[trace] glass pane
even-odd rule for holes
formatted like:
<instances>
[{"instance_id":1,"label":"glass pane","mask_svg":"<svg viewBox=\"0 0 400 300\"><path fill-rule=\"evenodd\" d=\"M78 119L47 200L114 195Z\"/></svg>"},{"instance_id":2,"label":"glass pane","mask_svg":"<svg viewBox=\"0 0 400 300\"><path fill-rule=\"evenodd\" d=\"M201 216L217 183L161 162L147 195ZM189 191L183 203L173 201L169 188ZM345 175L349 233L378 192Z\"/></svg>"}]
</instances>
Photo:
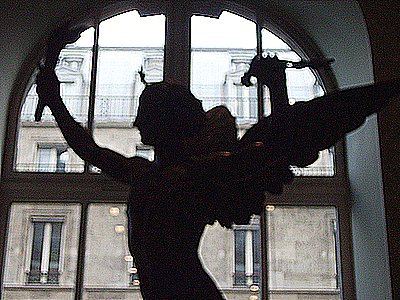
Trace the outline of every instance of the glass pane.
<instances>
[{"instance_id":1,"label":"glass pane","mask_svg":"<svg viewBox=\"0 0 400 300\"><path fill-rule=\"evenodd\" d=\"M334 147L319 152L319 156L317 160L312 164L308 166L303 168L292 166L291 165L291 169L295 176L323 176L327 177L334 176L335 172L334 157Z\"/></svg>"},{"instance_id":2,"label":"glass pane","mask_svg":"<svg viewBox=\"0 0 400 300\"><path fill-rule=\"evenodd\" d=\"M3 286L2 295L4 299L74 299L75 290L79 238L80 216L80 204L48 204L26 203L14 203L11 207L7 235L7 245L5 255Z\"/></svg>"},{"instance_id":3,"label":"glass pane","mask_svg":"<svg viewBox=\"0 0 400 300\"><path fill-rule=\"evenodd\" d=\"M324 91L318 79L310 68L297 69L291 68L286 69L289 104L293 105L297 102L308 101L317 97L324 95ZM276 55L279 59L284 60L293 61L293 62L301 60L300 56L278 37L266 29L261 30L262 37L263 55ZM334 176L334 153L333 148L320 151L318 160L305 168L300 168L293 166L292 169L296 176ZM271 105L268 87L264 87L264 110L265 116L271 115Z\"/></svg>"},{"instance_id":4,"label":"glass pane","mask_svg":"<svg viewBox=\"0 0 400 300\"><path fill-rule=\"evenodd\" d=\"M34 229L33 234L32 245L31 258L30 271L28 277L28 283L35 282L40 282L40 274L42 259L43 238L44 232L44 223L42 222L34 222L33 225Z\"/></svg>"},{"instance_id":5,"label":"glass pane","mask_svg":"<svg viewBox=\"0 0 400 300\"><path fill-rule=\"evenodd\" d=\"M337 213L335 207L286 206L267 206L267 238L268 266L268 280L270 299L302 299L340 299L340 293L338 281L337 252Z\"/></svg>"},{"instance_id":6,"label":"glass pane","mask_svg":"<svg viewBox=\"0 0 400 300\"><path fill-rule=\"evenodd\" d=\"M84 280L84 299L140 299L139 283L132 257L128 248L128 235L126 209L126 204L118 204L105 203L89 205L87 229ZM255 285L259 275L259 247L254 246L251 242L260 244L259 239L255 234L260 228L256 217L256 221L250 224L237 227L238 231L243 230L249 233L241 250L245 254L243 263L247 272L246 282L242 285L235 285L234 278L235 247L234 240L235 230L223 228L217 223L212 226L206 226L199 248L200 257L205 267L225 295L227 299L247 299L251 295L250 288L250 277ZM250 260L253 267L248 264Z\"/></svg>"},{"instance_id":7,"label":"glass pane","mask_svg":"<svg viewBox=\"0 0 400 300\"><path fill-rule=\"evenodd\" d=\"M126 204L91 204L89 207L87 228L84 279L84 299L141 299L138 280L131 256L128 247L128 238Z\"/></svg>"},{"instance_id":8,"label":"glass pane","mask_svg":"<svg viewBox=\"0 0 400 300\"><path fill-rule=\"evenodd\" d=\"M256 37L256 25L251 21L228 12L223 12L218 19L200 16L192 16L191 21L191 90L195 96L203 102L203 107L206 110L219 105L225 105L236 118L236 120L239 125L239 134L257 120L257 87L253 86L249 88L241 85L241 78L248 69L251 61L255 55L257 42Z\"/></svg>"},{"instance_id":9,"label":"glass pane","mask_svg":"<svg viewBox=\"0 0 400 300\"><path fill-rule=\"evenodd\" d=\"M237 230L234 237L235 241L235 269L234 274L235 278L234 283L236 285L246 285L245 266L245 243L246 231L244 230Z\"/></svg>"},{"instance_id":10,"label":"glass pane","mask_svg":"<svg viewBox=\"0 0 400 300\"><path fill-rule=\"evenodd\" d=\"M200 243L199 252L202 263L224 295L227 300L240 299L261 299L260 290L260 260L261 256L260 247L260 230L259 217L255 216L251 219L249 224L241 225L234 225L231 230L223 227L216 222L214 225L207 225ZM253 298L248 297L253 296Z\"/></svg>"},{"instance_id":11,"label":"glass pane","mask_svg":"<svg viewBox=\"0 0 400 300\"><path fill-rule=\"evenodd\" d=\"M81 34L81 36L76 43L67 45L61 52L55 70L60 82L60 90L63 101L72 115L76 120L84 125L87 123L88 101L92 55L92 50L94 39L94 28L89 28ZM26 95L21 112L19 126L15 170L25 172L56 172L56 159L45 168L40 167L38 151L42 146L55 145L67 145L51 114L50 110L46 106L41 122L34 122L34 115L38 99L36 91L36 84L33 84ZM69 155L63 172L83 172L84 164L82 160L69 148Z\"/></svg>"},{"instance_id":12,"label":"glass pane","mask_svg":"<svg viewBox=\"0 0 400 300\"><path fill-rule=\"evenodd\" d=\"M39 155L38 162L38 171L43 172L51 172L52 170L52 166L54 170L55 164L51 162L52 153L52 149L50 148L39 148L38 151L38 157Z\"/></svg>"},{"instance_id":13,"label":"glass pane","mask_svg":"<svg viewBox=\"0 0 400 300\"><path fill-rule=\"evenodd\" d=\"M58 222L55 222L50 225L52 225L51 240L50 256L49 265L49 275L48 273L49 278L49 282L56 283L58 283L59 272L59 268L61 245L61 237L62 223Z\"/></svg>"},{"instance_id":14,"label":"glass pane","mask_svg":"<svg viewBox=\"0 0 400 300\"><path fill-rule=\"evenodd\" d=\"M292 104L303 101L307 101L324 94L324 91L320 83L315 75L310 68L297 69L293 68L287 68L286 71L289 103ZM301 60L300 56L278 37L264 28L261 32L263 51L263 55L270 55L277 56L279 59L296 62ZM270 112L270 108L266 106L266 116Z\"/></svg>"},{"instance_id":15,"label":"glass pane","mask_svg":"<svg viewBox=\"0 0 400 300\"><path fill-rule=\"evenodd\" d=\"M165 40L165 15L140 17L137 11L131 11L101 22L99 30L99 53L95 102L94 137L97 143L129 157L135 155L138 148L142 146L139 130L131 125L135 119L139 96L144 88L139 72L142 68L147 83L163 81L164 46Z\"/></svg>"}]
</instances>

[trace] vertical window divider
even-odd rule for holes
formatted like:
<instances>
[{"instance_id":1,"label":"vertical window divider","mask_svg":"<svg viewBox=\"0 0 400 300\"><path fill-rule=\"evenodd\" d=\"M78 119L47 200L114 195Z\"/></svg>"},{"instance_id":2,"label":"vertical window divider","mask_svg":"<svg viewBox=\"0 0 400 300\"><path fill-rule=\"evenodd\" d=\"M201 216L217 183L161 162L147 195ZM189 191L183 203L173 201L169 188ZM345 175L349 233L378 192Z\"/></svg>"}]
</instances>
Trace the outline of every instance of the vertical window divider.
<instances>
[{"instance_id":1,"label":"vertical window divider","mask_svg":"<svg viewBox=\"0 0 400 300\"><path fill-rule=\"evenodd\" d=\"M83 298L84 278L84 270L85 258L87 225L88 209L89 202L84 200L83 204L81 201L81 216L80 220L79 241L78 248L77 271L76 275L75 296L75 300L79 300ZM96 20L94 28L94 39L92 59L92 65L90 86L89 99L88 120L87 129L93 138L94 126L95 101L96 93L97 71L98 64L99 46L99 30L100 20ZM85 160L85 168L84 172L87 173L89 172L89 165Z\"/></svg>"},{"instance_id":2,"label":"vertical window divider","mask_svg":"<svg viewBox=\"0 0 400 300\"><path fill-rule=\"evenodd\" d=\"M258 94L257 92L258 98L258 119L262 118L264 114L264 106L263 99L264 97L262 84L257 83ZM262 55L262 41L261 32L262 28L260 25L260 21L258 17L257 16L256 25L257 45L257 55L260 56Z\"/></svg>"},{"instance_id":3,"label":"vertical window divider","mask_svg":"<svg viewBox=\"0 0 400 300\"><path fill-rule=\"evenodd\" d=\"M166 15L166 34L164 54L165 55L164 64L164 80L170 80L190 88L190 73L191 51L191 12L190 5L182 3L180 10L176 10L174 4L169 4Z\"/></svg>"},{"instance_id":4,"label":"vertical window divider","mask_svg":"<svg viewBox=\"0 0 400 300\"><path fill-rule=\"evenodd\" d=\"M80 224L79 237L78 252L77 267L76 280L75 291L75 295L74 299L79 300L83 299L84 277L84 270L85 258L87 225L88 209L89 204L86 200L84 203L81 203L81 213Z\"/></svg>"},{"instance_id":5,"label":"vertical window divider","mask_svg":"<svg viewBox=\"0 0 400 300\"><path fill-rule=\"evenodd\" d=\"M89 100L87 128L93 138L94 126L95 102L96 93L97 73L98 62L99 50L99 27L101 21L97 20L94 27L94 39L92 59L92 65L90 85ZM88 174L89 168L88 164L85 160L85 167L84 172Z\"/></svg>"},{"instance_id":6,"label":"vertical window divider","mask_svg":"<svg viewBox=\"0 0 400 300\"><path fill-rule=\"evenodd\" d=\"M267 230L267 219L266 210L264 209L260 216L261 250L261 269L260 267L261 274L260 278L261 288L260 287L262 300L268 300L268 263ZM264 102L263 104L264 96L264 90L262 84L258 83L257 85L258 115L258 121L262 118L264 114ZM260 24L261 21L259 16L257 14L256 21L257 49L257 55L262 56L262 37L261 32L262 28Z\"/></svg>"}]
</instances>

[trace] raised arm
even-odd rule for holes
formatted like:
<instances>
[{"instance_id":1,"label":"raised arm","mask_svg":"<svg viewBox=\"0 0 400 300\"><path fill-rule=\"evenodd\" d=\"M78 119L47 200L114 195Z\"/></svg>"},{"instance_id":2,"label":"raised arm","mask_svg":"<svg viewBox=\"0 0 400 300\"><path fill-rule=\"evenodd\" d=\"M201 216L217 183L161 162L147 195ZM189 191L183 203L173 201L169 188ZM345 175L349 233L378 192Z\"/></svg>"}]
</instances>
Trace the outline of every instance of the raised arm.
<instances>
[{"instance_id":1,"label":"raised arm","mask_svg":"<svg viewBox=\"0 0 400 300\"><path fill-rule=\"evenodd\" d=\"M40 72L37 78L37 92L39 96L39 108L46 106L50 108L61 131L68 144L76 153L81 158L99 168L106 173L121 181L127 182L131 182L137 174L146 171L149 167L150 162L139 157L129 158L108 149L100 147L96 144L91 135L77 122L73 118L64 104L60 96L60 85L54 69L59 53L65 44L75 40L79 37L79 33L68 31L67 25L57 30L50 38L47 51L45 64L40 67Z\"/></svg>"},{"instance_id":2,"label":"raised arm","mask_svg":"<svg viewBox=\"0 0 400 300\"><path fill-rule=\"evenodd\" d=\"M79 157L99 168L106 173L121 181L128 182L132 181L135 173L145 172L148 168L150 163L146 160L138 157L128 158L120 154L97 145L92 137L85 128L75 121L67 109L60 96L59 89L59 83L54 71L47 68L43 68L37 78L37 92L41 101L50 108L59 127L64 137L68 144L75 152Z\"/></svg>"}]
</instances>

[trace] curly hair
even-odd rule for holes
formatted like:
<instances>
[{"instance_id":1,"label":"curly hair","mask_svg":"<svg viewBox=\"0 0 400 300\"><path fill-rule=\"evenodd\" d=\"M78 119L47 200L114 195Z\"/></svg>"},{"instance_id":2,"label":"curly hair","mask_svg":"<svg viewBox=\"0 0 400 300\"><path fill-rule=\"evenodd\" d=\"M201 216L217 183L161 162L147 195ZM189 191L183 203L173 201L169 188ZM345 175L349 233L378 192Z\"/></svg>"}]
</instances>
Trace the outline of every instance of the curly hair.
<instances>
[{"instance_id":1,"label":"curly hair","mask_svg":"<svg viewBox=\"0 0 400 300\"><path fill-rule=\"evenodd\" d=\"M137 117L134 123L140 130L144 128L153 132L160 129L160 126L169 131L178 139L180 139L194 135L200 131L205 122L206 115L201 103L188 89L180 85L171 83L162 82L149 85L144 89L139 99L139 104Z\"/></svg>"}]
</instances>

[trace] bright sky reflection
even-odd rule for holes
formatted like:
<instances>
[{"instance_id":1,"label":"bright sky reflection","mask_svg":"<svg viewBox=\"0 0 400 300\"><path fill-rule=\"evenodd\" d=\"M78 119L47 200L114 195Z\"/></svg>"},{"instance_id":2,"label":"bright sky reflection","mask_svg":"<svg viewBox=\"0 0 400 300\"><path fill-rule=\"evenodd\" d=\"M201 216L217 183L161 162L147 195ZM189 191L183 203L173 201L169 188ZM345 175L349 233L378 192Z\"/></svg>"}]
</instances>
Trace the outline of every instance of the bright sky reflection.
<instances>
[{"instance_id":1,"label":"bright sky reflection","mask_svg":"<svg viewBox=\"0 0 400 300\"><path fill-rule=\"evenodd\" d=\"M165 15L160 15L141 17L137 11L130 11L101 22L99 30L100 30L99 43L100 46L112 46L127 47L132 46L141 47L139 46L163 47L165 40Z\"/></svg>"},{"instance_id":2,"label":"bright sky reflection","mask_svg":"<svg viewBox=\"0 0 400 300\"><path fill-rule=\"evenodd\" d=\"M237 15L224 11L219 18L214 18L199 16L192 16L191 21L191 42L193 48L231 48L252 49L256 49L256 25L255 23ZM110 47L163 47L165 43L165 15L141 17L136 10L121 14L100 23L100 30L99 45ZM263 28L262 37L262 41L264 48L275 49L289 49L290 47L279 38ZM75 43L75 46L91 46L93 43L93 28L90 28L81 34L81 38Z\"/></svg>"},{"instance_id":3,"label":"bright sky reflection","mask_svg":"<svg viewBox=\"0 0 400 300\"><path fill-rule=\"evenodd\" d=\"M228 12L224 11L218 19L214 18L199 16L194 16L191 18L192 34L192 38L191 42L193 48L201 47L202 48L234 48L255 49L257 45L256 30L256 24L244 18Z\"/></svg>"}]
</instances>

